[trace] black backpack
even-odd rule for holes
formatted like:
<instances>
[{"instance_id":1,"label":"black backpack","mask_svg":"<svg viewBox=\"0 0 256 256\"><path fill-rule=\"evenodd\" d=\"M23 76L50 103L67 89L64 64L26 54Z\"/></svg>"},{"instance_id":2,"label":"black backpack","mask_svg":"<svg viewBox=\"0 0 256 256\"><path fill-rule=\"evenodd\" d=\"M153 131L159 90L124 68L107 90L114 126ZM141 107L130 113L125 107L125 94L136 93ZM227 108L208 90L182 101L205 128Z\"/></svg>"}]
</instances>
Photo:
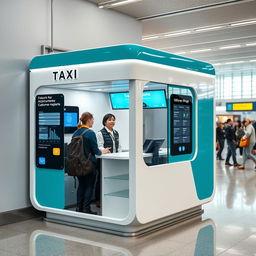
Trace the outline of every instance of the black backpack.
<instances>
[{"instance_id":1,"label":"black backpack","mask_svg":"<svg viewBox=\"0 0 256 256\"><path fill-rule=\"evenodd\" d=\"M69 176L85 176L89 174L93 169L93 164L91 160L90 161L91 154L88 155L88 157L85 156L83 144L83 136L87 131L88 133L89 129L87 129L80 135L74 136L71 141L67 146L67 151L65 164L66 172L67 172Z\"/></svg>"}]
</instances>

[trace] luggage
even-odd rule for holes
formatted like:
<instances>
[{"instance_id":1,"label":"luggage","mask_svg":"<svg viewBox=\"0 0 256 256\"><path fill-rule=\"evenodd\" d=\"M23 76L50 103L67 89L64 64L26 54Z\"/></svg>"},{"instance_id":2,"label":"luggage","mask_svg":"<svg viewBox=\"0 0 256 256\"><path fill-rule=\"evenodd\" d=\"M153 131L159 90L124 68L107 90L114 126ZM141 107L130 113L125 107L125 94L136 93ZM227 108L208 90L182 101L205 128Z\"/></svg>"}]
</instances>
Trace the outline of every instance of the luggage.
<instances>
[{"instance_id":1,"label":"luggage","mask_svg":"<svg viewBox=\"0 0 256 256\"><path fill-rule=\"evenodd\" d=\"M93 164L91 160L90 161L91 154L89 154L87 158L84 153L83 140L83 136L87 131L88 133L89 129L87 129L80 135L74 136L71 141L67 146L67 150L65 166L66 172L67 172L69 176L85 176L92 172L93 168Z\"/></svg>"}]
</instances>

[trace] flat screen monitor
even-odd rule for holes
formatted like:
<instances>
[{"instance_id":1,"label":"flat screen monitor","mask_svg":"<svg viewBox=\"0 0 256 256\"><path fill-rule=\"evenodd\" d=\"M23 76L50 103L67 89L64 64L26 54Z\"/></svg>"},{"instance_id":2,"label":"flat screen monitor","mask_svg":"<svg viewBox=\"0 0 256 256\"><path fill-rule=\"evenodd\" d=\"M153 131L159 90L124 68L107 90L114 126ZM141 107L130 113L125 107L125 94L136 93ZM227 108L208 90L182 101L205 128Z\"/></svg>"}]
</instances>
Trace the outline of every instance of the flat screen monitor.
<instances>
[{"instance_id":1,"label":"flat screen monitor","mask_svg":"<svg viewBox=\"0 0 256 256\"><path fill-rule=\"evenodd\" d=\"M188 154L192 153L192 96L182 95L173 94L170 96L171 112L170 124L171 130L171 155L179 155Z\"/></svg>"},{"instance_id":2,"label":"flat screen monitor","mask_svg":"<svg viewBox=\"0 0 256 256\"><path fill-rule=\"evenodd\" d=\"M143 152L146 153L152 153L158 151L161 147L165 140L166 139L146 139L143 146Z\"/></svg>"},{"instance_id":3,"label":"flat screen monitor","mask_svg":"<svg viewBox=\"0 0 256 256\"><path fill-rule=\"evenodd\" d=\"M79 118L79 108L75 106L65 106L64 109L64 129L65 133L73 133L77 128L77 126Z\"/></svg>"},{"instance_id":4,"label":"flat screen monitor","mask_svg":"<svg viewBox=\"0 0 256 256\"><path fill-rule=\"evenodd\" d=\"M143 91L143 108L146 109L153 109L166 108L167 106L165 90L161 89L162 90L147 90ZM129 109L129 92L117 92L113 93L110 93L110 99L112 107L113 110L128 109Z\"/></svg>"}]
</instances>

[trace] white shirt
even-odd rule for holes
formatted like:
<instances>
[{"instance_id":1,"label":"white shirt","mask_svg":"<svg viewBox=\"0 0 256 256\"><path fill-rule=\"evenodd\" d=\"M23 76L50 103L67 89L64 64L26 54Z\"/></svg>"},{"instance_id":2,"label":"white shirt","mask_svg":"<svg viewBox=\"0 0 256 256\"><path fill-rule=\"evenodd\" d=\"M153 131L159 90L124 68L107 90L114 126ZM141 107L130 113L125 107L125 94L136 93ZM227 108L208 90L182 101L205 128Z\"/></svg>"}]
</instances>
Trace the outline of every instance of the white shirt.
<instances>
[{"instance_id":1,"label":"white shirt","mask_svg":"<svg viewBox=\"0 0 256 256\"><path fill-rule=\"evenodd\" d=\"M96 135L97 139L98 147L101 151L104 149L104 139L101 131L99 131ZM114 135L113 131L110 130L106 127L104 127L110 135L111 138L113 142L113 150L114 154L116 152L116 148L115 144ZM120 141L120 140L119 138L119 143L118 152L122 152Z\"/></svg>"}]
</instances>

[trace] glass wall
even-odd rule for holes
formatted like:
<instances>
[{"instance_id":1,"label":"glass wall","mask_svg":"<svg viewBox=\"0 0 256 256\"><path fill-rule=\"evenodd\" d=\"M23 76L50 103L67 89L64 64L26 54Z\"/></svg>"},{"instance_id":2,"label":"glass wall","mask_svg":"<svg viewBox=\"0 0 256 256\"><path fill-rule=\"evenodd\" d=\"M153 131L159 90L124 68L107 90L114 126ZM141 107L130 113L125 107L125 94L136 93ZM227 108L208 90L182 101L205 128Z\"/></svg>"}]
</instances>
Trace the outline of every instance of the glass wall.
<instances>
[{"instance_id":1,"label":"glass wall","mask_svg":"<svg viewBox=\"0 0 256 256\"><path fill-rule=\"evenodd\" d=\"M215 95L217 100L226 99L245 99L256 98L256 70L236 70L238 71L228 72L223 72L217 73L216 78L216 93Z\"/></svg>"}]
</instances>

